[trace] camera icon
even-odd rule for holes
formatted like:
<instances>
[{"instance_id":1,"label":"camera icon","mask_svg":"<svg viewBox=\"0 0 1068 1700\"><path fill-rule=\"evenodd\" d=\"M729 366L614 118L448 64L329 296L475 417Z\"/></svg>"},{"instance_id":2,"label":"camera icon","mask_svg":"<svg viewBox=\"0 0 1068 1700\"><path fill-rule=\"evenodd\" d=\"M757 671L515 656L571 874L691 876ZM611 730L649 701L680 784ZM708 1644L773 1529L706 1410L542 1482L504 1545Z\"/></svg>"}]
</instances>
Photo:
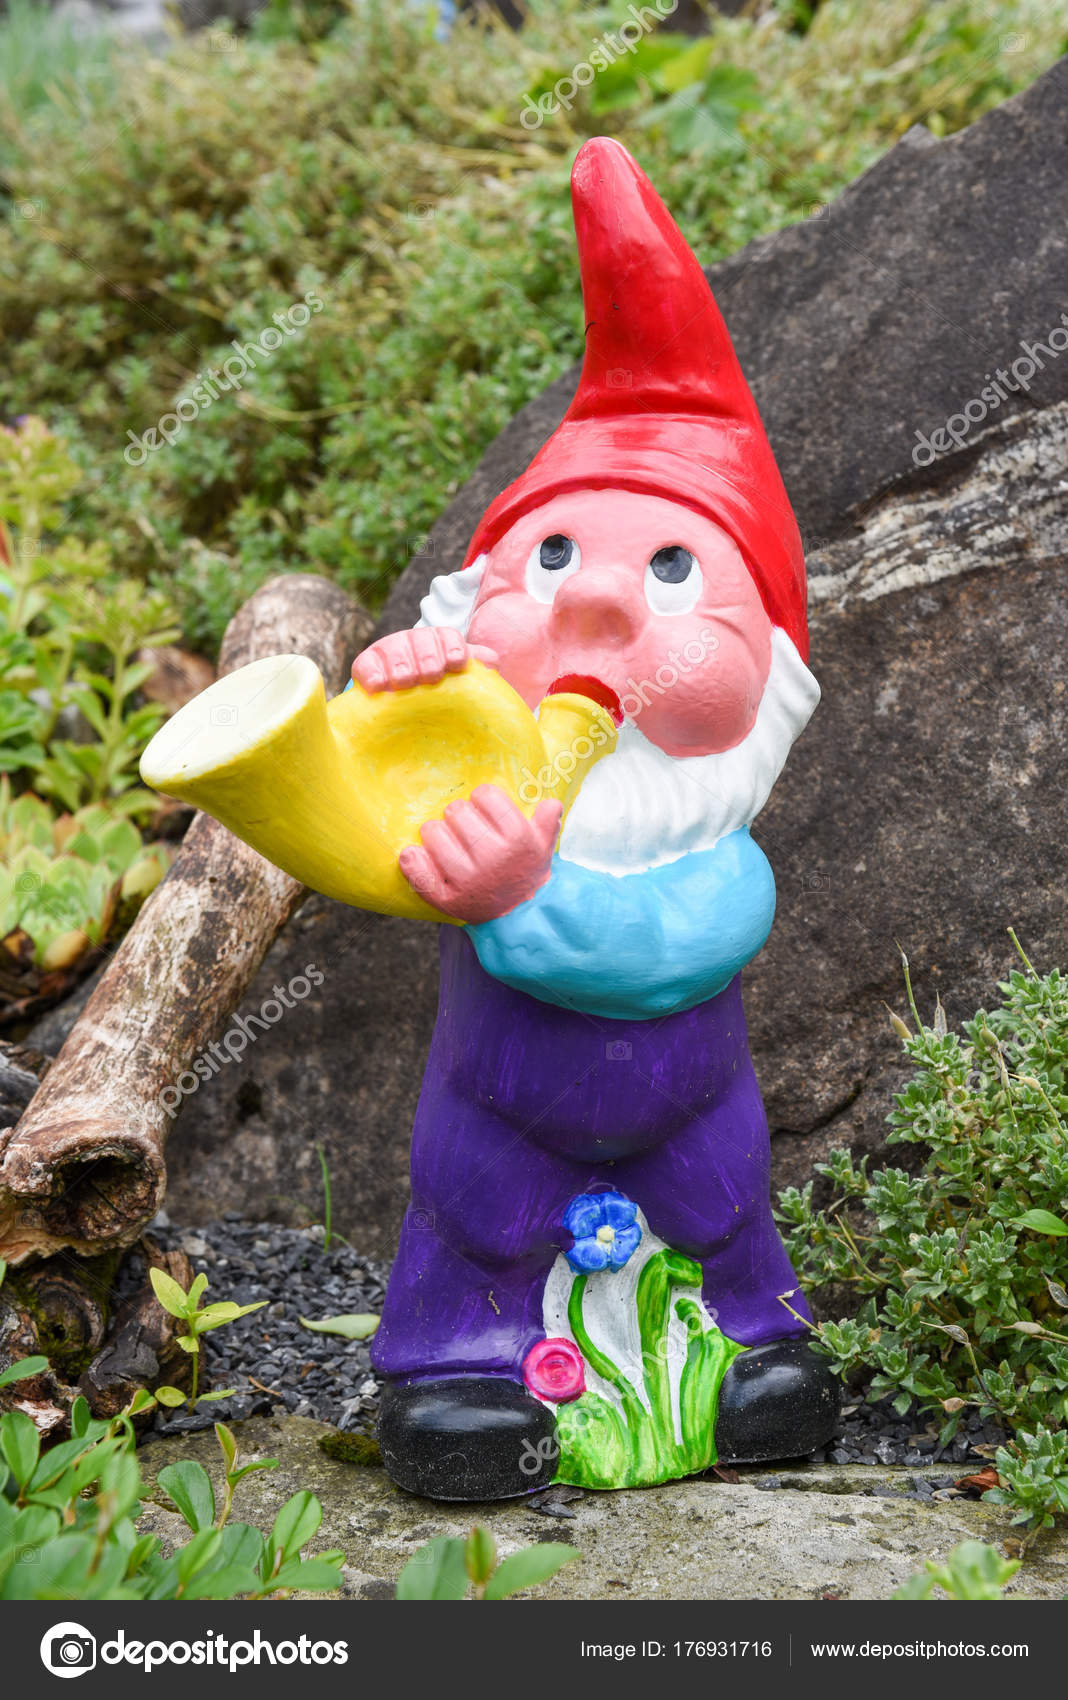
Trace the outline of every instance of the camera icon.
<instances>
[{"instance_id":1,"label":"camera icon","mask_svg":"<svg viewBox=\"0 0 1068 1700\"><path fill-rule=\"evenodd\" d=\"M409 203L408 212L410 218L418 220L425 220L434 217L435 208L432 203L417 201Z\"/></svg>"},{"instance_id":2,"label":"camera icon","mask_svg":"<svg viewBox=\"0 0 1068 1700\"><path fill-rule=\"evenodd\" d=\"M96 1666L96 1642L94 1636L80 1624L67 1622L56 1625L46 1633L41 1642L40 1651L42 1662L52 1674L66 1678L82 1675Z\"/></svg>"},{"instance_id":3,"label":"camera icon","mask_svg":"<svg viewBox=\"0 0 1068 1700\"><path fill-rule=\"evenodd\" d=\"M210 724L217 727L232 727L237 725L239 717L238 709L235 705L219 704L211 707L209 714Z\"/></svg>"},{"instance_id":4,"label":"camera icon","mask_svg":"<svg viewBox=\"0 0 1068 1700\"><path fill-rule=\"evenodd\" d=\"M632 1056L632 1046L628 1041L616 1040L607 1042L605 1046L605 1056L608 1061L629 1061Z\"/></svg>"},{"instance_id":5,"label":"camera icon","mask_svg":"<svg viewBox=\"0 0 1068 1700\"><path fill-rule=\"evenodd\" d=\"M17 875L14 884L14 891L22 896L36 891L41 887L42 883L40 876L35 872L28 870Z\"/></svg>"},{"instance_id":6,"label":"camera icon","mask_svg":"<svg viewBox=\"0 0 1068 1700\"><path fill-rule=\"evenodd\" d=\"M829 889L831 883L829 877L823 872L818 870L801 873L800 882L802 890L813 892L823 892Z\"/></svg>"},{"instance_id":7,"label":"camera icon","mask_svg":"<svg viewBox=\"0 0 1068 1700\"><path fill-rule=\"evenodd\" d=\"M41 552L41 543L39 538L33 537L19 538L17 545L17 553L23 557L30 558L38 556Z\"/></svg>"},{"instance_id":8,"label":"camera icon","mask_svg":"<svg viewBox=\"0 0 1068 1700\"><path fill-rule=\"evenodd\" d=\"M436 1223L436 1218L433 1212L419 1208L409 1210L407 1219L408 1223L413 1229L424 1230L433 1230Z\"/></svg>"},{"instance_id":9,"label":"camera icon","mask_svg":"<svg viewBox=\"0 0 1068 1700\"><path fill-rule=\"evenodd\" d=\"M607 371L605 381L608 388L630 388L632 384L632 373L629 369L613 368Z\"/></svg>"},{"instance_id":10,"label":"camera icon","mask_svg":"<svg viewBox=\"0 0 1068 1700\"><path fill-rule=\"evenodd\" d=\"M209 32L208 39L209 52L218 53L228 53L236 51L238 46L238 39L234 34L217 30Z\"/></svg>"},{"instance_id":11,"label":"camera icon","mask_svg":"<svg viewBox=\"0 0 1068 1700\"><path fill-rule=\"evenodd\" d=\"M414 537L408 540L408 546L409 554L414 557L433 556L435 552L434 540L428 535Z\"/></svg>"}]
</instances>

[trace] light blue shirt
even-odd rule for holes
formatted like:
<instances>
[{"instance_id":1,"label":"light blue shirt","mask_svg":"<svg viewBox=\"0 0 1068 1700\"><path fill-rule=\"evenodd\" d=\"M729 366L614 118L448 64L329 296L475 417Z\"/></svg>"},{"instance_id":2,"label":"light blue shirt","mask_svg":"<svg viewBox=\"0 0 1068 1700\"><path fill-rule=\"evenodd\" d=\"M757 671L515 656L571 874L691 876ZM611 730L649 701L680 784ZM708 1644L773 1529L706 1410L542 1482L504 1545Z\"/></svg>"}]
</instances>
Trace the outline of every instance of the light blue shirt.
<instances>
[{"instance_id":1,"label":"light blue shirt","mask_svg":"<svg viewBox=\"0 0 1068 1700\"><path fill-rule=\"evenodd\" d=\"M775 908L774 878L768 861L745 828L739 828L708 851L695 852L644 872L620 876L592 870L555 856L549 881L530 899L500 918L467 927L482 967L495 978L542 1001L604 1017L641 1020L686 1010L717 995L760 950L770 932Z\"/></svg>"}]
</instances>

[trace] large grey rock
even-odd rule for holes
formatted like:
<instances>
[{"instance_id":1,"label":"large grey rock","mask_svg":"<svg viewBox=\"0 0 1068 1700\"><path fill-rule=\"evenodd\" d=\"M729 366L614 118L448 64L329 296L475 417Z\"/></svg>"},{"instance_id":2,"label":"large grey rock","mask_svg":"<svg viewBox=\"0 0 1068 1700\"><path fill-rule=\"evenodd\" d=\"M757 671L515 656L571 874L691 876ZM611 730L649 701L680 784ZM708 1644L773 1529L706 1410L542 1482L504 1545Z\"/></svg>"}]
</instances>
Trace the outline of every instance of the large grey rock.
<instances>
[{"instance_id":1,"label":"large grey rock","mask_svg":"<svg viewBox=\"0 0 1068 1700\"><path fill-rule=\"evenodd\" d=\"M378 1468L346 1464L326 1457L316 1444L325 1427L306 1418L259 1418L236 1425L242 1455L277 1457L279 1468L246 1477L237 1490L234 1515L267 1531L279 1506L294 1492L311 1489L323 1503L324 1519L313 1546L318 1550L341 1549L347 1556L341 1599L390 1599L403 1564L430 1538L446 1534L465 1538L475 1523L491 1528L501 1557L541 1539L565 1540L583 1556L537 1590L537 1598L589 1600L886 1599L930 1557L941 1562L962 1539L999 1540L1009 1533L1008 1513L961 1499L934 1501L903 1497L912 1487L912 1471L866 1467L747 1473L739 1484L701 1477L636 1492L586 1494L569 1505L573 1519L552 1520L522 1501L483 1506L439 1504L404 1494ZM1060 1599L1068 1588L1068 1539L1063 1532L1041 1535L1009 1588L1016 1597ZM213 1436L204 1433L151 1443L141 1453L142 1469L150 1479L167 1463L191 1456L203 1463L219 1487L219 1455ZM188 1532L177 1516L147 1505L140 1527L158 1533L167 1547L187 1539Z\"/></svg>"},{"instance_id":2,"label":"large grey rock","mask_svg":"<svg viewBox=\"0 0 1068 1700\"><path fill-rule=\"evenodd\" d=\"M709 274L759 401L809 548L814 668L826 695L756 829L778 875L779 917L769 945L747 974L749 1023L773 1129L777 1180L798 1179L837 1141L878 1147L899 1061L883 1006L903 1001L896 941L907 948L925 1007L940 993L953 1022L995 997L994 983L1014 960L1004 929L1013 923L1037 963L1064 962L1065 629L1063 584L1068 476L1068 354L1046 354L1031 383L970 424L960 447L916 467L917 431L929 437L1062 320L1068 253L1068 60L1021 96L945 142L916 130L818 216L753 244ZM250 1012L312 957L328 976L320 994L189 1102L172 1145L172 1208L178 1213L232 1207L292 1215L320 1209L316 1138L331 1154L336 1221L368 1251L388 1251L403 1199L407 1139L435 1004L436 960L431 928L367 918L318 901L278 944L245 1009ZM393 591L382 630L411 624L431 574L457 568L480 513L555 427L574 385L569 376L535 400L502 433Z\"/></svg>"}]
</instances>

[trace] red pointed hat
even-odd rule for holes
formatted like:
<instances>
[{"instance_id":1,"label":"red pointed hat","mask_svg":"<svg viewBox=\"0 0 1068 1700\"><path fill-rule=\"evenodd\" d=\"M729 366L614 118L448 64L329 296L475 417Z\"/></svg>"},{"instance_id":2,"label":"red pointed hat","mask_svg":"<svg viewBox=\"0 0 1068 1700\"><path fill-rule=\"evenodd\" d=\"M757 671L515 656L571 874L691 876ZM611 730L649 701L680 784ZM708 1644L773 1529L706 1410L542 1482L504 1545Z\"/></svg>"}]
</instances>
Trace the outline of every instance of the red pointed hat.
<instances>
[{"instance_id":1,"label":"red pointed hat","mask_svg":"<svg viewBox=\"0 0 1068 1700\"><path fill-rule=\"evenodd\" d=\"M586 142L573 164L572 196L587 325L585 358L578 391L563 421L523 474L487 509L468 551L467 564L495 545L516 520L560 493L577 489L616 488L664 497L687 505L727 530L741 550L772 622L785 630L805 660L808 653L805 566L800 535L764 429L716 303L700 266L647 177L622 145L606 137Z\"/></svg>"}]
</instances>

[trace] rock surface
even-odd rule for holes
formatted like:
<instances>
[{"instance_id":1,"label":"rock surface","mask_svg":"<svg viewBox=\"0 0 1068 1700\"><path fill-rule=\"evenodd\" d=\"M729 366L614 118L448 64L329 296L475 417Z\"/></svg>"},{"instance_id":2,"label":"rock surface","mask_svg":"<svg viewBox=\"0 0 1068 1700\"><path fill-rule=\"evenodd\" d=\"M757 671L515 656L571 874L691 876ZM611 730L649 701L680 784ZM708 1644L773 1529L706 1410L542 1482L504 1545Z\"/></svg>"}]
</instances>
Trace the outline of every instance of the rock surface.
<instances>
[{"instance_id":1,"label":"rock surface","mask_svg":"<svg viewBox=\"0 0 1068 1700\"><path fill-rule=\"evenodd\" d=\"M228 1064L185 1103L168 1145L168 1211L182 1223L206 1221L233 1207L247 1215L296 1224L323 1220L324 1194L316 1144L323 1147L330 1175L335 1226L370 1256L392 1258L399 1222L407 1202L409 1137L437 1001L436 929L420 923L366 914L312 895L273 946L239 1015L253 1016L278 983L285 986L311 962L323 973L324 983L234 1063Z\"/></svg>"},{"instance_id":2,"label":"rock surface","mask_svg":"<svg viewBox=\"0 0 1068 1700\"><path fill-rule=\"evenodd\" d=\"M557 1507L566 1515L544 1515L529 1501L453 1507L407 1495L393 1485L380 1467L350 1465L325 1456L317 1444L325 1425L294 1418L252 1418L236 1427L242 1455L277 1457L279 1469L247 1476L237 1491L235 1515L265 1529L281 1504L296 1490L311 1489L322 1501L325 1516L313 1547L343 1549L348 1559L342 1598L390 1599L401 1567L427 1540L442 1534L465 1536L475 1522L491 1528L501 1556L540 1540L565 1540L583 1554L537 1593L544 1599L886 1599L929 1558L943 1559L964 1538L998 1541L1008 1533L1008 1515L997 1508L960 1499L933 1501L905 1497L915 1473L902 1470L793 1468L771 1477L756 1471L735 1485L710 1476L639 1491L580 1495ZM1060 1599L1068 1589L1068 1535L1040 1535L1008 1591L1021 1597ZM150 1479L167 1463L189 1456L202 1462L219 1485L219 1455L213 1436L202 1434L153 1441L141 1451L142 1469ZM185 1527L176 1516L150 1506L140 1524L172 1544L184 1539Z\"/></svg>"},{"instance_id":3,"label":"rock surface","mask_svg":"<svg viewBox=\"0 0 1068 1700\"><path fill-rule=\"evenodd\" d=\"M770 943L747 974L747 1011L772 1125L778 1182L800 1179L835 1142L880 1147L889 1093L902 1074L883 1006L902 1004L897 940L908 950L923 1008L939 993L954 1023L996 997L995 982L1014 961L1004 929L1013 924L1037 964L1065 961L1063 824L1066 655L1063 583L1068 416L1068 354L1049 350L1023 388L956 429L962 445L918 468L912 450L981 397L983 386L1061 324L1068 243L1067 60L1027 92L948 141L915 130L817 217L754 243L710 274L767 425L809 549L814 667L825 697L756 828L777 873L780 912ZM323 990L188 1102L171 1145L174 1214L206 1216L230 1206L298 1221L322 1212L316 1139L330 1157L336 1222L370 1254L388 1253L406 1193L407 1141L437 997L433 931L311 900L274 949L243 1011L249 1013L312 958L326 974ZM456 568L484 505L523 467L558 421L574 388L571 374L535 400L500 435L394 590L382 630L411 624L431 574Z\"/></svg>"}]
</instances>

